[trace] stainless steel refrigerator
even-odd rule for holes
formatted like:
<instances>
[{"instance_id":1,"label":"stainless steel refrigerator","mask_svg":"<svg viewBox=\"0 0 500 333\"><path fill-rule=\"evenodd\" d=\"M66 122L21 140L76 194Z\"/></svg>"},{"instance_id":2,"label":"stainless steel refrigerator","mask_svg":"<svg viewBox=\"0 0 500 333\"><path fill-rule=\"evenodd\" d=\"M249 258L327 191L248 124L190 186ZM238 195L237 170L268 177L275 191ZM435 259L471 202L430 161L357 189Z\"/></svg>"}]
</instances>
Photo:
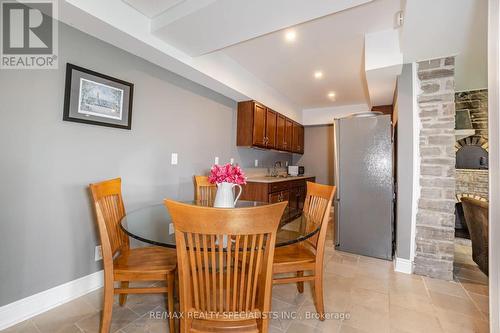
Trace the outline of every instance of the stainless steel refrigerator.
<instances>
[{"instance_id":1,"label":"stainless steel refrigerator","mask_svg":"<svg viewBox=\"0 0 500 333\"><path fill-rule=\"evenodd\" d=\"M392 125L390 115L383 115L372 112L355 114L334 120L334 126L334 180L337 187L335 202L336 229L335 236L336 246L339 250L373 257L391 260L393 252L393 203L394 193Z\"/></svg>"}]
</instances>

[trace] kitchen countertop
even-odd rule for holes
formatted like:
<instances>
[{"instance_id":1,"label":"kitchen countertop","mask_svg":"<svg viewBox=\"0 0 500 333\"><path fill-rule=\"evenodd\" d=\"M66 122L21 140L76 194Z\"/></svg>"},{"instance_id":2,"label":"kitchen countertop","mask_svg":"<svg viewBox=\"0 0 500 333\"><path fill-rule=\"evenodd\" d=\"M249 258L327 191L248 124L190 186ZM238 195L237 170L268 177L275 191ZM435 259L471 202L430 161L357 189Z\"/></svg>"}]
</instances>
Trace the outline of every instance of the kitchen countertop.
<instances>
[{"instance_id":1,"label":"kitchen countertop","mask_svg":"<svg viewBox=\"0 0 500 333\"><path fill-rule=\"evenodd\" d=\"M286 177L273 177L259 176L251 177L247 178L247 182L258 183L274 183L287 181L291 181L304 179L316 177L312 175L303 175L301 176L289 176L285 178Z\"/></svg>"}]
</instances>

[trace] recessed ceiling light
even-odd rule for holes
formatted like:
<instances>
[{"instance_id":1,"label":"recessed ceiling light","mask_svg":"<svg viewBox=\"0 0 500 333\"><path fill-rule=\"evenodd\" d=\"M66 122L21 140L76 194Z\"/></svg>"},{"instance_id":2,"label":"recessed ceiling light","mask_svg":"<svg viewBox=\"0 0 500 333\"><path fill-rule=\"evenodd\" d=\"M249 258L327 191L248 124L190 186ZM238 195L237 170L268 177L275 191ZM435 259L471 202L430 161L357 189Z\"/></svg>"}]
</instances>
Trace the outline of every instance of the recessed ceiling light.
<instances>
[{"instance_id":1,"label":"recessed ceiling light","mask_svg":"<svg viewBox=\"0 0 500 333\"><path fill-rule=\"evenodd\" d=\"M335 98L336 94L333 92L329 92L328 95L328 97L332 99Z\"/></svg>"},{"instance_id":2,"label":"recessed ceiling light","mask_svg":"<svg viewBox=\"0 0 500 333\"><path fill-rule=\"evenodd\" d=\"M296 32L293 30L288 30L285 34L285 40L288 42L294 42L296 38Z\"/></svg>"},{"instance_id":3,"label":"recessed ceiling light","mask_svg":"<svg viewBox=\"0 0 500 333\"><path fill-rule=\"evenodd\" d=\"M323 76L323 72L321 71L315 71L314 73L314 77L317 79L321 79Z\"/></svg>"}]
</instances>

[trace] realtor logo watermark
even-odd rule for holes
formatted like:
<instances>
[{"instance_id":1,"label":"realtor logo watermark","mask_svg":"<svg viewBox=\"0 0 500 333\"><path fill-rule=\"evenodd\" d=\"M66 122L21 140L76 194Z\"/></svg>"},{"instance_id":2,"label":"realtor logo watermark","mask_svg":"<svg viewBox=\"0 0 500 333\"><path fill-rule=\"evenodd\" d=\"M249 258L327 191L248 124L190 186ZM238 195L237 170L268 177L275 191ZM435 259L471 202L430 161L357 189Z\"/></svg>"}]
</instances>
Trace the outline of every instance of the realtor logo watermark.
<instances>
[{"instance_id":1,"label":"realtor logo watermark","mask_svg":"<svg viewBox=\"0 0 500 333\"><path fill-rule=\"evenodd\" d=\"M1 24L1 54L0 69L58 69L58 31L57 26L58 13L56 0L47 0L43 1L29 0L22 1L0 0L1 8L0 12Z\"/></svg>"}]
</instances>

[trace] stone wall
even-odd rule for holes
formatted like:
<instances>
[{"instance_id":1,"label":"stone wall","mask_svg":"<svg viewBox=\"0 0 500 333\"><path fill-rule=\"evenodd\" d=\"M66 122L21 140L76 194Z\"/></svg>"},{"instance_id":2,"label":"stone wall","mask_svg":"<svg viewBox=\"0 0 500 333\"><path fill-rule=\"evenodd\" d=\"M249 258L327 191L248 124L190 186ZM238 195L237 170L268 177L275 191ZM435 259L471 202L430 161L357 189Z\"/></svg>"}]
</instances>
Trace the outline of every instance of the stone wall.
<instances>
[{"instance_id":1,"label":"stone wall","mask_svg":"<svg viewBox=\"0 0 500 333\"><path fill-rule=\"evenodd\" d=\"M471 117L472 126L476 130L476 134L488 138L488 92L486 88L482 90L460 92L455 93L455 105L457 111L462 110L469 110Z\"/></svg>"},{"instance_id":2,"label":"stone wall","mask_svg":"<svg viewBox=\"0 0 500 333\"><path fill-rule=\"evenodd\" d=\"M418 99L420 126L420 184L421 188L418 206L416 226L416 249L414 265L414 273L424 275L447 280L453 279L454 240L455 170L455 141L454 130L455 124L454 57L449 57L417 63L417 71L421 92Z\"/></svg>"},{"instance_id":3,"label":"stone wall","mask_svg":"<svg viewBox=\"0 0 500 333\"><path fill-rule=\"evenodd\" d=\"M476 195L488 199L489 180L488 175L489 175L488 170L462 169L456 169L456 191L457 195L467 193Z\"/></svg>"}]
</instances>

